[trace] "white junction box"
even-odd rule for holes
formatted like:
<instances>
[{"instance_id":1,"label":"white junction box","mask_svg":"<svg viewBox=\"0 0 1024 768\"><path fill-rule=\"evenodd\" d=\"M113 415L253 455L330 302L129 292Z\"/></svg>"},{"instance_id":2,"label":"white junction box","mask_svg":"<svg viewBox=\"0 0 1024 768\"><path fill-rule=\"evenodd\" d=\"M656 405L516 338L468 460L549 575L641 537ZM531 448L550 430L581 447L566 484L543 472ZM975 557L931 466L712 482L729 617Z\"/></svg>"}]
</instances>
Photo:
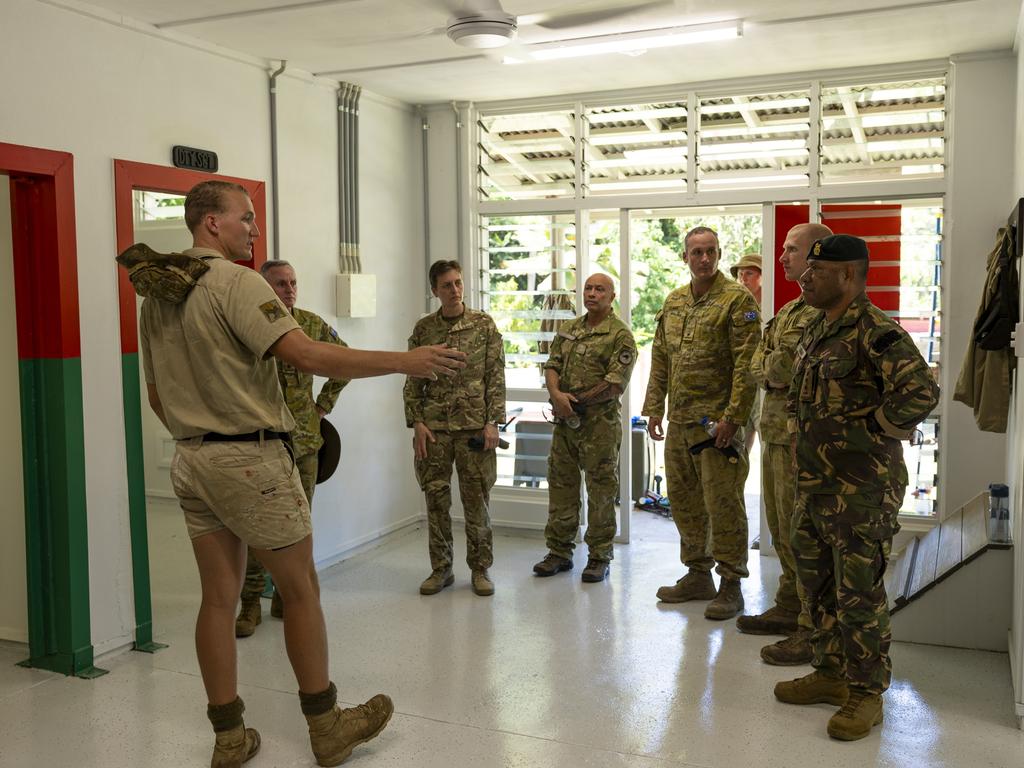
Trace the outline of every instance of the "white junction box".
<instances>
[{"instance_id":1,"label":"white junction box","mask_svg":"<svg viewBox=\"0 0 1024 768\"><path fill-rule=\"evenodd\" d=\"M336 275L337 317L342 318L376 317L376 278L375 274L349 273Z\"/></svg>"}]
</instances>

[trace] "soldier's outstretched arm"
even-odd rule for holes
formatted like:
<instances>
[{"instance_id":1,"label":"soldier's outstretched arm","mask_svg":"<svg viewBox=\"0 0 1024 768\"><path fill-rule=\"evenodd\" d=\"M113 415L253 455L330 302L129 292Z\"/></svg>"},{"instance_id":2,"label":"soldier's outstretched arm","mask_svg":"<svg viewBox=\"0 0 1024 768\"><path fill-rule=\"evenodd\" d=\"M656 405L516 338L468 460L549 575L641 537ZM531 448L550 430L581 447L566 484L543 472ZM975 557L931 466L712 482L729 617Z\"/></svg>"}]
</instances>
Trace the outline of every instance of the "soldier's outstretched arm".
<instances>
[{"instance_id":1,"label":"soldier's outstretched arm","mask_svg":"<svg viewBox=\"0 0 1024 768\"><path fill-rule=\"evenodd\" d=\"M439 345L419 347L406 352L378 351L361 350L312 341L299 328L283 334L270 348L270 353L304 372L335 378L361 378L381 376L391 374L402 374L422 378L435 378L442 375L453 375L465 366L465 353Z\"/></svg>"}]
</instances>

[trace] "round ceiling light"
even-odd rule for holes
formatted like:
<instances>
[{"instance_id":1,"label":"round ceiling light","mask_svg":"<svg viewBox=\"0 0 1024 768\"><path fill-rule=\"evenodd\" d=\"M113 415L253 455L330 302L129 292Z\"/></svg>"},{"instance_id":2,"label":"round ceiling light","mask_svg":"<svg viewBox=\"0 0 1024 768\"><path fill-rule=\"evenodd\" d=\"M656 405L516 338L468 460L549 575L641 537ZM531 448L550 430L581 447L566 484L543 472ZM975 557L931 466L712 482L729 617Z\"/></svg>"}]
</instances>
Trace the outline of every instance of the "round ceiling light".
<instances>
[{"instance_id":1,"label":"round ceiling light","mask_svg":"<svg viewBox=\"0 0 1024 768\"><path fill-rule=\"evenodd\" d=\"M506 45L515 37L517 28L514 16L503 14L496 14L485 18L480 17L453 19L447 29L447 35L455 43L462 46L477 49L485 49L496 48Z\"/></svg>"}]
</instances>

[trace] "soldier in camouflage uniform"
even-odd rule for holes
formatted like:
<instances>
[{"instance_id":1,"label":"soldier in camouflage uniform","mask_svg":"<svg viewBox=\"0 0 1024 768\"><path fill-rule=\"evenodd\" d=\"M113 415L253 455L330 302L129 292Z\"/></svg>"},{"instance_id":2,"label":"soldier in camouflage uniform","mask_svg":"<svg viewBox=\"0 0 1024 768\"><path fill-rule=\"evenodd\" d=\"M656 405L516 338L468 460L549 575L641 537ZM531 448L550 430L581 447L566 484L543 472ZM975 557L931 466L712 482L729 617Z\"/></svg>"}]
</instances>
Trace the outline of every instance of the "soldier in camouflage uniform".
<instances>
[{"instance_id":1,"label":"soldier in camouflage uniform","mask_svg":"<svg viewBox=\"0 0 1024 768\"><path fill-rule=\"evenodd\" d=\"M834 235L815 242L809 257L809 267L800 280L805 302L823 311L808 325L798 346L794 376L788 395L789 429L794 438L799 493L792 537L798 573L813 621L814 673L775 686L776 698L792 704L831 703L842 707L828 722L828 735L841 740L863 739L883 718L882 695L889 685L891 669L888 651L891 640L888 604L883 578L898 523L897 517L908 481L901 440L907 439L938 403L938 389L933 376L909 334L868 300L865 290L869 254L864 240L846 235Z\"/></svg>"},{"instance_id":2,"label":"soldier in camouflage uniform","mask_svg":"<svg viewBox=\"0 0 1024 768\"><path fill-rule=\"evenodd\" d=\"M488 512L489 493L496 479L496 452L499 438L498 425L505 421L504 351L502 338L489 314L467 308L462 301L463 288L461 267L457 261L444 260L433 263L429 271L432 293L442 301L440 310L418 321L409 340L409 349L426 344L446 344L467 354L467 366L454 377L435 381L409 378L404 389L406 424L414 429L415 475L426 496L429 550L432 572L420 585L420 594L433 595L452 584L451 475L453 462L457 470L467 538L467 562L471 570L471 587L476 594L487 597L495 592L488 571L493 559L491 530ZM470 438L483 438L482 450L470 447Z\"/></svg>"},{"instance_id":3,"label":"soldier in camouflage uniform","mask_svg":"<svg viewBox=\"0 0 1024 768\"><path fill-rule=\"evenodd\" d=\"M796 489L796 469L792 459L787 424L786 400L793 373L793 362L804 327L820 312L808 305L801 296L789 302L769 321L751 362L751 373L757 385L764 390L760 421L760 433L762 444L762 486L767 522L782 571L780 576L774 605L761 615L741 616L737 619L737 628L745 633L766 635L777 634L787 635L786 639L761 649L762 659L769 664L792 665L810 662L812 655L810 640L812 623L801 598L791 540L792 523ZM807 267L807 256L814 241L832 234L831 230L822 224L806 223L791 228L785 239L780 259L787 281L797 281Z\"/></svg>"},{"instance_id":4,"label":"soldier in camouflage uniform","mask_svg":"<svg viewBox=\"0 0 1024 768\"><path fill-rule=\"evenodd\" d=\"M319 424L320 419L332 410L342 389L348 384L348 380L327 379L315 400L313 396L313 375L302 372L290 364L279 360L277 366L279 382L288 407L297 424L290 434L293 454L307 500L311 506L315 487L318 467L317 458L322 442ZM295 307L297 296L297 280L295 271L288 261L273 260L263 263L261 273L308 337L312 340L347 346L332 327L317 314ZM236 622L236 637L246 637L252 635L261 618L260 598L266 582L265 569L250 551L247 558L246 575L241 594L241 607ZM283 619L283 600L276 589L272 596L271 615Z\"/></svg>"},{"instance_id":5,"label":"soldier in camouflage uniform","mask_svg":"<svg viewBox=\"0 0 1024 768\"><path fill-rule=\"evenodd\" d=\"M749 374L749 361L761 337L759 311L750 292L718 271L720 251L716 232L699 226L685 235L683 257L692 275L691 283L669 294L657 319L649 382L642 414L648 417L648 431L653 440L665 439L662 423L667 395L669 420L665 460L672 514L681 538L681 560L689 570L676 584L658 589L657 597L664 602L711 600L704 613L708 619L730 619L744 608L739 579L747 576L747 524L743 490L749 467L740 427L748 421L755 397L755 386ZM709 435L700 420L707 418L715 425L714 445L701 450ZM716 562L722 585L716 592L710 571ZM735 441L739 450L729 449Z\"/></svg>"},{"instance_id":6,"label":"soldier in camouflage uniform","mask_svg":"<svg viewBox=\"0 0 1024 768\"><path fill-rule=\"evenodd\" d=\"M636 357L636 345L630 329L611 311L615 294L613 281L605 274L594 274L584 284L584 302L588 314L563 324L552 341L549 358L543 367L556 421L548 463L549 512L545 535L549 553L532 568L536 575L545 577L573 568L572 553L580 522L580 470L585 473L588 502L588 524L585 538L588 548L588 563L581 576L584 582L602 582L609 573L616 527L615 502L619 489L619 448L622 437L619 399L628 382Z\"/></svg>"}]
</instances>

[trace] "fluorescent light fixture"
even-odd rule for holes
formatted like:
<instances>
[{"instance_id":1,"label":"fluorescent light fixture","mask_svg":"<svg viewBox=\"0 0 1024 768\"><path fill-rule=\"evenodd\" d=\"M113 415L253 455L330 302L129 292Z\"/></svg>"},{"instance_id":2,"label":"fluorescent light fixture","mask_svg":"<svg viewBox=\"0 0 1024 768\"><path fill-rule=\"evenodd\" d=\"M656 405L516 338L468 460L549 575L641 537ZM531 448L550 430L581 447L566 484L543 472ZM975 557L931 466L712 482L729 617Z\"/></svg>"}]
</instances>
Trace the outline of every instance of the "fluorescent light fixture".
<instances>
[{"instance_id":1,"label":"fluorescent light fixture","mask_svg":"<svg viewBox=\"0 0 1024 768\"><path fill-rule=\"evenodd\" d=\"M651 49L739 38L742 34L742 21L736 20L727 22L671 27L616 34L601 35L532 45L523 47L527 58L504 57L503 64L521 64L530 61L547 61L614 53L639 55Z\"/></svg>"}]
</instances>

